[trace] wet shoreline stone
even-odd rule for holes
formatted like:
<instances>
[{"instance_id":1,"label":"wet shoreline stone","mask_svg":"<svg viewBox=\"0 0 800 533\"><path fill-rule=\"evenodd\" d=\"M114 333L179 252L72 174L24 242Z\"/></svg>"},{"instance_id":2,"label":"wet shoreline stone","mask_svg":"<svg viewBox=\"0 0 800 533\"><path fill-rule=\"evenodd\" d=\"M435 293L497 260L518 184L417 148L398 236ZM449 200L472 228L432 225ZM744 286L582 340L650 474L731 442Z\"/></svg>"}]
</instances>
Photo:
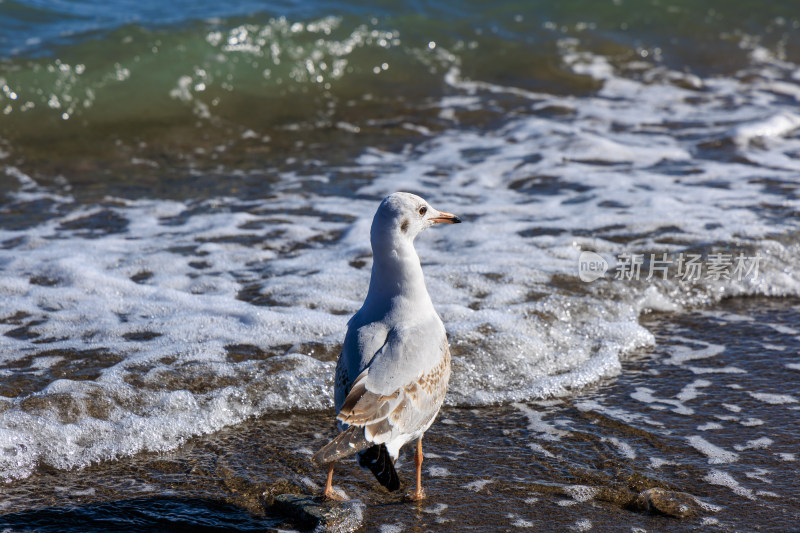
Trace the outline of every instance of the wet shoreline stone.
<instances>
[{"instance_id":1,"label":"wet shoreline stone","mask_svg":"<svg viewBox=\"0 0 800 533\"><path fill-rule=\"evenodd\" d=\"M299 494L280 494L275 497L271 507L274 511L284 515L315 532L348 533L357 531L362 528L364 520L364 512L366 507L360 500L353 500L342 502L328 500L318 496L311 496Z\"/></svg>"},{"instance_id":2,"label":"wet shoreline stone","mask_svg":"<svg viewBox=\"0 0 800 533\"><path fill-rule=\"evenodd\" d=\"M669 516L676 518L688 518L696 516L700 514L700 507L696 500L689 494L668 490L656 487L645 490L639 493L634 503L635 509L645 512L654 512Z\"/></svg>"}]
</instances>

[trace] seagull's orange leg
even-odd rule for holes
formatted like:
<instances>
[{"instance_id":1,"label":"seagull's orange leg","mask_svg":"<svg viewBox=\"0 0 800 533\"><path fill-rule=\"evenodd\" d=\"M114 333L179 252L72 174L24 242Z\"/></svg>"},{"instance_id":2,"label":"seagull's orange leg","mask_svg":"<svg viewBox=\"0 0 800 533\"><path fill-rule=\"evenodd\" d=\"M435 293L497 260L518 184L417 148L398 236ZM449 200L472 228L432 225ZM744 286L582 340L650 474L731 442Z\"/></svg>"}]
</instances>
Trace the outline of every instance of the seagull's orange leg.
<instances>
[{"instance_id":1,"label":"seagull's orange leg","mask_svg":"<svg viewBox=\"0 0 800 533\"><path fill-rule=\"evenodd\" d=\"M421 468L423 460L422 443L422 438L420 437L417 442L417 447L415 456L416 474L416 491L408 496L412 501L419 501L425 498L425 494L421 484Z\"/></svg>"},{"instance_id":2,"label":"seagull's orange leg","mask_svg":"<svg viewBox=\"0 0 800 533\"><path fill-rule=\"evenodd\" d=\"M335 462L331 462L328 466L328 470L326 483L325 488L323 493L323 497L330 499L337 500L342 500L342 497L337 494L333 489L332 484Z\"/></svg>"}]
</instances>

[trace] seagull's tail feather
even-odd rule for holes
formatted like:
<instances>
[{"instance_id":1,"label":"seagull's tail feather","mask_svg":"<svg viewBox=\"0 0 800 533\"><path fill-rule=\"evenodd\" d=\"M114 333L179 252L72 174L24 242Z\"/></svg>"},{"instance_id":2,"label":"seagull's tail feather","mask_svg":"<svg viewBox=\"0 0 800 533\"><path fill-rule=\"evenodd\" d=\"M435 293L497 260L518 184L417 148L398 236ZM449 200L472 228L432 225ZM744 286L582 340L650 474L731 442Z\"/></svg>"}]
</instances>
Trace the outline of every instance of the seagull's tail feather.
<instances>
[{"instance_id":1,"label":"seagull's tail feather","mask_svg":"<svg viewBox=\"0 0 800 533\"><path fill-rule=\"evenodd\" d=\"M359 464L370 469L381 484L390 491L396 491L400 486L399 478L395 469L394 463L384 443L379 445L374 445L359 454Z\"/></svg>"},{"instance_id":2,"label":"seagull's tail feather","mask_svg":"<svg viewBox=\"0 0 800 533\"><path fill-rule=\"evenodd\" d=\"M370 447L372 444L365 439L363 427L351 426L314 454L312 460L319 465L323 465L340 460Z\"/></svg>"}]
</instances>

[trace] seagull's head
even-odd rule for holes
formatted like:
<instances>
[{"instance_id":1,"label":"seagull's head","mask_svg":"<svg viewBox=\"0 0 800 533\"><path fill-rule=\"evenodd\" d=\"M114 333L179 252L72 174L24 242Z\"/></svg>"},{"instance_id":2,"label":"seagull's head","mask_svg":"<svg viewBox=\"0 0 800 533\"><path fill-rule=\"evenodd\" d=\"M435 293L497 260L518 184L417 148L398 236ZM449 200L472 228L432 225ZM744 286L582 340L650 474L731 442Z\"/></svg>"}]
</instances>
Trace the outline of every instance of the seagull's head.
<instances>
[{"instance_id":1,"label":"seagull's head","mask_svg":"<svg viewBox=\"0 0 800 533\"><path fill-rule=\"evenodd\" d=\"M416 195L404 192L396 192L384 198L375 215L372 227L373 241L379 234L382 239L390 235L394 238L405 238L411 241L423 230L436 224L443 223L455 224L461 222L460 218L453 214L435 209L424 199Z\"/></svg>"}]
</instances>

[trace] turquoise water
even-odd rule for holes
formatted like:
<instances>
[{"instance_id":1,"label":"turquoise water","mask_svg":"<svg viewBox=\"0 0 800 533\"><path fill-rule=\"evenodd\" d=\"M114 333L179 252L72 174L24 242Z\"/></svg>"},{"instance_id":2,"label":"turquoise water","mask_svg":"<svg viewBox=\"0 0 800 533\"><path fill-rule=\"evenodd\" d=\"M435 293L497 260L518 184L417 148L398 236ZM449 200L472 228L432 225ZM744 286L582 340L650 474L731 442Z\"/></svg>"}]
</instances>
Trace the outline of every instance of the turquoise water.
<instances>
[{"instance_id":1,"label":"turquoise water","mask_svg":"<svg viewBox=\"0 0 800 533\"><path fill-rule=\"evenodd\" d=\"M192 171L228 167L284 166L287 158L302 158L308 143L322 144L315 158L325 161L362 149L353 132L359 131L391 147L413 140L414 132L402 127L407 121L434 130L449 126L436 112L442 96L455 94L453 79L549 93L582 95L598 89L597 79L575 71L563 58L565 46L604 57L637 79L663 67L699 76L732 76L749 65L753 47L763 47L778 59L796 62L800 51L797 8L793 2L568 2L444 2L351 4L342 2L278 3L244 2L4 2L0 7L0 133L6 160L49 183L55 174L65 175L81 192L125 183L125 196L139 196L153 189L158 195L183 194L175 189ZM165 186L147 180L147 165L154 160L178 181ZM501 117L518 105L509 93L481 112ZM218 189L217 179L206 186Z\"/></svg>"}]
</instances>

